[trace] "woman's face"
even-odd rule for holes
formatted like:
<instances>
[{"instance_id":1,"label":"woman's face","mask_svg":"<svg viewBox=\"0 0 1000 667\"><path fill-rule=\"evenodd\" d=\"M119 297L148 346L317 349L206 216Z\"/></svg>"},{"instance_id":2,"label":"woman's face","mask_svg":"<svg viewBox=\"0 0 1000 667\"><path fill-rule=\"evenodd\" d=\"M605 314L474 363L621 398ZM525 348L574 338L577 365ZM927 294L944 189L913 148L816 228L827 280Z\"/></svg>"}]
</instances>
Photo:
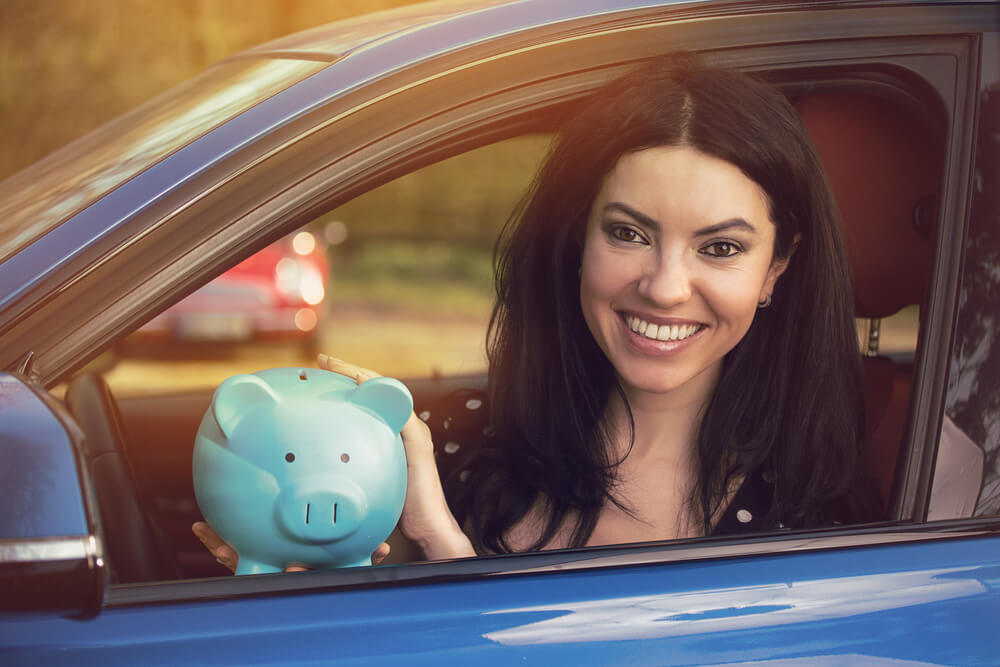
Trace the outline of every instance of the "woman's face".
<instances>
[{"instance_id":1,"label":"woman's face","mask_svg":"<svg viewBox=\"0 0 1000 667\"><path fill-rule=\"evenodd\" d=\"M705 398L714 388L723 357L746 335L760 302L769 295L788 260L771 261L776 229L769 217L767 198L762 189L732 164L688 147L664 147L646 149L624 155L606 177L588 218L582 258L580 296L582 310L590 332L615 369L627 392L665 393L684 387Z\"/></svg>"}]
</instances>

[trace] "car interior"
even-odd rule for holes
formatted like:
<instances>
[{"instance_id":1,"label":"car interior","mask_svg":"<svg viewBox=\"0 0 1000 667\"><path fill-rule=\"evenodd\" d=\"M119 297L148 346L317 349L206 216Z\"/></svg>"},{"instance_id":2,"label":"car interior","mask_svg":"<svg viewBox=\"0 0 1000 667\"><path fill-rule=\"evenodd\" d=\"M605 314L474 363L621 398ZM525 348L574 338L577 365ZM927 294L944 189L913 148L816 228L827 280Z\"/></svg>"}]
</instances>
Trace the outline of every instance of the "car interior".
<instances>
[{"instance_id":1,"label":"car interior","mask_svg":"<svg viewBox=\"0 0 1000 667\"><path fill-rule=\"evenodd\" d=\"M913 358L895 359L879 352L879 322L908 307L923 305L931 277L943 148L935 128L922 125L921 119L896 101L876 96L834 92L809 95L796 100L796 108L822 159L845 228L854 287L856 316L870 320L862 359L865 381L867 443L878 443L866 449L869 466L875 476L884 502L888 505L905 428L913 378Z\"/></svg>"},{"instance_id":2,"label":"car interior","mask_svg":"<svg viewBox=\"0 0 1000 667\"><path fill-rule=\"evenodd\" d=\"M858 317L866 321L866 337L859 345L865 376L867 458L887 507L891 504L893 485L905 438L917 354L913 350L887 353L879 348L881 320L924 303L931 280L946 125L944 114L930 95L890 78L816 81L815 77L788 85L788 95L814 141L824 165L845 227ZM191 523L200 519L191 479L191 459L196 431L215 388L115 399L102 375L90 371L69 380L64 402L86 432L86 462L96 488L113 583L131 583L229 575L191 533ZM432 410L450 393L462 387L482 387L483 375L445 376L402 378L413 393L416 411ZM419 556L401 542L395 542L391 559L399 563Z\"/></svg>"}]
</instances>

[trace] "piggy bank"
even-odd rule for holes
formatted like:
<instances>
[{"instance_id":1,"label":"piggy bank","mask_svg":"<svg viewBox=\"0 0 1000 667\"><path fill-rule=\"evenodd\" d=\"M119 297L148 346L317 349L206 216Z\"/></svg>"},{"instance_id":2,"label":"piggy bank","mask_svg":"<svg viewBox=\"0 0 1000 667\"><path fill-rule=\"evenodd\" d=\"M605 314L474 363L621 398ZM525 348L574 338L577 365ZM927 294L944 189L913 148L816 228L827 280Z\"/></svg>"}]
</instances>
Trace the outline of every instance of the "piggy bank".
<instances>
[{"instance_id":1,"label":"piggy bank","mask_svg":"<svg viewBox=\"0 0 1000 667\"><path fill-rule=\"evenodd\" d=\"M198 430L193 457L193 480L197 502L207 522L239 553L238 575L282 571L289 563L317 568L369 565L372 551L391 533L401 514L406 492L407 468L400 431L412 412L412 396L403 384L391 378L373 378L359 385L342 375L320 369L278 368L228 378L216 391Z\"/></svg>"}]
</instances>

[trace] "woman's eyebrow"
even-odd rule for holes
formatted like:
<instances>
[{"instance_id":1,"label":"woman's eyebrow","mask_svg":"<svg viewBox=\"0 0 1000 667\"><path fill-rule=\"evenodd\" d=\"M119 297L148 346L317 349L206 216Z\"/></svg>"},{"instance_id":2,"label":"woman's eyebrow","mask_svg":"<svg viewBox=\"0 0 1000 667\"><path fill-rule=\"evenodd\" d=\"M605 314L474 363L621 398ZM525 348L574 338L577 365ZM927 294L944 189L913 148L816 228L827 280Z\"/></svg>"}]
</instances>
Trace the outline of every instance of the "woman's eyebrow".
<instances>
[{"instance_id":1,"label":"woman's eyebrow","mask_svg":"<svg viewBox=\"0 0 1000 667\"><path fill-rule=\"evenodd\" d=\"M735 229L741 229L755 234L758 230L750 223L744 219L740 218L734 218L699 229L695 233L696 236L705 236L715 234L724 231Z\"/></svg>"},{"instance_id":2,"label":"woman's eyebrow","mask_svg":"<svg viewBox=\"0 0 1000 667\"><path fill-rule=\"evenodd\" d=\"M694 236L706 236L734 229L741 229L756 234L757 228L743 218L734 218L701 228L695 231ZM655 230L659 230L662 226L658 222L623 203L617 201L608 203L605 207L605 212L612 210L618 210L630 216L640 223Z\"/></svg>"},{"instance_id":3,"label":"woman's eyebrow","mask_svg":"<svg viewBox=\"0 0 1000 667\"><path fill-rule=\"evenodd\" d=\"M605 207L605 212L616 209L635 219L639 223L655 230L659 230L661 226L656 220L645 215L623 203L615 201L608 203Z\"/></svg>"}]
</instances>

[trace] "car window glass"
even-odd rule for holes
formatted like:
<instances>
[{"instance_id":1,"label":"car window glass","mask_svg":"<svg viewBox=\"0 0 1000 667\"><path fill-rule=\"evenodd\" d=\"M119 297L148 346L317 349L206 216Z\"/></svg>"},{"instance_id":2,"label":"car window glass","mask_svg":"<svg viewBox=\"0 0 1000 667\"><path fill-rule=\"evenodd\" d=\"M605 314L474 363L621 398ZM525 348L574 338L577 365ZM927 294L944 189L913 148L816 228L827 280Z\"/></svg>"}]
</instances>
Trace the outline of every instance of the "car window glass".
<instances>
[{"instance_id":1,"label":"car window glass","mask_svg":"<svg viewBox=\"0 0 1000 667\"><path fill-rule=\"evenodd\" d=\"M484 341L493 296L491 255L496 236L532 179L550 138L528 135L466 153L399 178L332 211L244 261L144 325L117 348L115 365L105 375L117 397L192 389L210 389L231 375L279 366L314 364L316 352L326 352L391 376L407 378L477 374L485 372Z\"/></svg>"},{"instance_id":2,"label":"car window glass","mask_svg":"<svg viewBox=\"0 0 1000 667\"><path fill-rule=\"evenodd\" d=\"M324 64L310 61L245 59L224 62L60 150L0 184L0 216L4 221L0 238L0 262L68 217L188 142L288 86L290 80L302 79L322 68Z\"/></svg>"}]
</instances>

